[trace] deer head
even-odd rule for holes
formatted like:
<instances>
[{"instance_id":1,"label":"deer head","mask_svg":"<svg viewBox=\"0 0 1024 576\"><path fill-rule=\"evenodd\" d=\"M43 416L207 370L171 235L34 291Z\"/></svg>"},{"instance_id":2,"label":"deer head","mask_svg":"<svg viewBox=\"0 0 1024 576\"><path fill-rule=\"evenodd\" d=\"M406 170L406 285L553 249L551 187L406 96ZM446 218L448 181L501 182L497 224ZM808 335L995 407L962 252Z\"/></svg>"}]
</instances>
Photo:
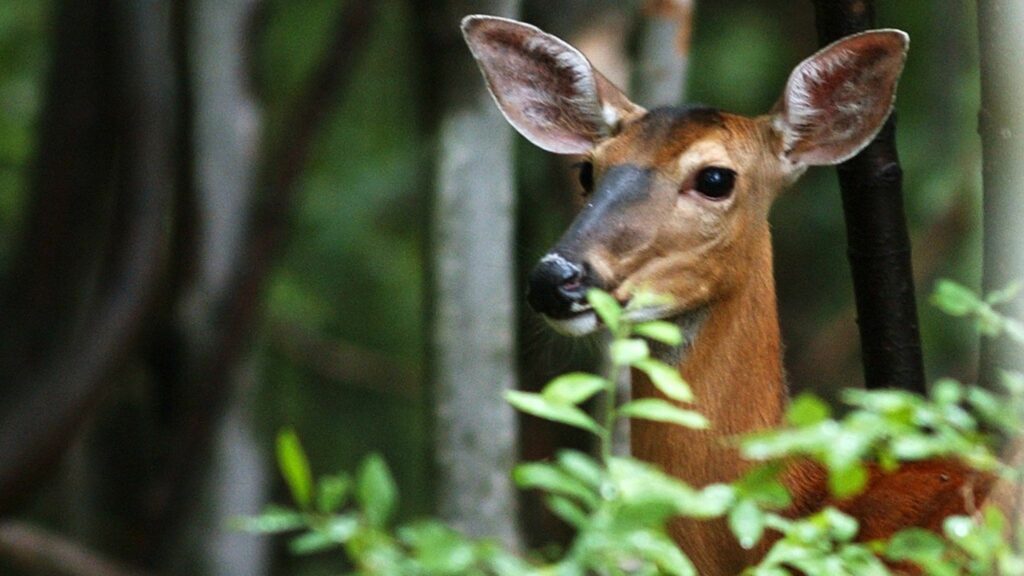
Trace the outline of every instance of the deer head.
<instances>
[{"instance_id":1,"label":"deer head","mask_svg":"<svg viewBox=\"0 0 1024 576\"><path fill-rule=\"evenodd\" d=\"M534 144L550 152L584 156L579 175L586 204L568 230L530 275L528 301L561 332L578 335L594 331L600 326L584 295L591 286L607 290L624 304L639 290L669 296L665 302L632 310L635 319L680 318L725 297L751 281L751 269L771 267L768 211L779 192L794 181L808 166L836 164L852 157L874 138L891 111L908 44L907 34L896 30L876 30L841 39L799 64L793 71L778 102L770 113L752 118L703 107L660 108L649 111L632 102L591 65L584 55L564 41L521 22L486 16L469 16L463 20L462 30L498 107L513 127Z\"/></svg>"}]
</instances>

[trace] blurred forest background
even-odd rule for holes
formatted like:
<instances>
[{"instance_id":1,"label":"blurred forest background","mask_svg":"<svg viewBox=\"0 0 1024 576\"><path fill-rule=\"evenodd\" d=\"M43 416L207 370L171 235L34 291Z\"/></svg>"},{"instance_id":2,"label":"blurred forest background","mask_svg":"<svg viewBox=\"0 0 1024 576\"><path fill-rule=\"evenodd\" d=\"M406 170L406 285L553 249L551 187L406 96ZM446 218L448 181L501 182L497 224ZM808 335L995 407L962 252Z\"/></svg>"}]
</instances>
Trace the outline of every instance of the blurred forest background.
<instances>
[{"instance_id":1,"label":"blurred forest background","mask_svg":"<svg viewBox=\"0 0 1024 576\"><path fill-rule=\"evenodd\" d=\"M525 273L572 218L577 190L570 163L535 150L508 130L480 94L483 86L457 31L460 16L476 12L513 14L577 44L615 79L645 93L646 44L668 13L693 25L668 37L671 58L688 45L684 99L751 115L769 110L794 65L817 49L812 3L787 0L724 0L687 2L339 0L114 0L10 0L0 4L0 513L0 574L336 574L336 557L293 558L277 543L230 531L229 518L257 511L284 492L273 468L273 437L281 426L295 426L319 473L352 468L368 452L382 452L397 475L406 518L438 511L459 523L460 493L508 524L509 508L500 495L483 503L457 472L466 441L487 447L492 467L516 458L543 458L559 445L585 445L584 437L525 416L517 425L497 394L504 385L534 390L555 374L597 364L596 346L558 338L524 307ZM907 30L913 42L897 101L898 130L928 376L976 379L976 340L928 305L926 295L940 275L977 287L980 281L980 164L977 35L973 2L878 1L878 25ZM840 199L833 169L813 169L778 203L772 217L786 365L793 388L826 395L862 381ZM566 538L565 529L523 496L516 534L493 528L497 536L535 546ZM478 109L501 128L465 130L459 115ZM493 437L460 439L462 418L490 424ZM452 404L452 385L480 391L479 404ZM459 293L460 277L476 267L492 279ZM515 147L514 179L509 181L500 146ZM453 175L461 175L467 198L451 191ZM502 492L500 477L481 489ZM476 217L476 230L457 228ZM52 570L55 561L79 566Z\"/></svg>"}]
</instances>

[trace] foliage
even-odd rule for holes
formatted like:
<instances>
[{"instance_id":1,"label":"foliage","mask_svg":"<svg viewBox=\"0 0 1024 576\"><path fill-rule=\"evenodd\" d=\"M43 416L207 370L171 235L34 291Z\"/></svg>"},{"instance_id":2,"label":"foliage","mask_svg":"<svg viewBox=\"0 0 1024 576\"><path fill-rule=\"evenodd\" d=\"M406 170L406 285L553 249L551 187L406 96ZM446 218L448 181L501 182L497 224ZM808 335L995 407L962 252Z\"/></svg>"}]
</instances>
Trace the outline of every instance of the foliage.
<instances>
[{"instance_id":1,"label":"foliage","mask_svg":"<svg viewBox=\"0 0 1024 576\"><path fill-rule=\"evenodd\" d=\"M808 574L890 575L886 561L917 565L928 575L1024 574L1023 541L1002 512L989 506L972 515L947 517L942 535L918 528L903 530L886 542L859 542L857 520L831 506L804 517L791 518L783 512L792 499L779 476L793 458L814 460L828 471L829 488L837 498L853 496L864 490L870 464L892 472L903 462L940 457L957 459L985 473L993 473L1019 487L1019 471L1000 462L992 451L992 431L1014 435L1019 415L1024 414L1024 374L1005 374L1006 398L948 379L938 381L927 398L896 390L848 390L843 399L854 409L836 420L825 402L806 394L792 401L783 427L737 440L743 456L760 464L736 482L697 489L638 460L611 454L611 433L618 418L639 418L699 429L712 425L700 413L680 406L694 401L692 391L676 370L651 357L648 339L673 346L683 343L678 327L662 321L637 323L610 295L592 290L588 300L612 335L608 375L572 373L555 378L540 393L508 392L507 401L523 412L586 430L599 438L599 457L566 449L550 462L522 463L512 472L519 487L541 491L551 511L576 529L576 538L560 558L549 561L515 555L492 542L471 540L433 519L394 527L391 523L397 500L394 481L381 457L366 458L354 479L344 474L313 481L307 457L293 431L281 431L277 444L279 465L298 508L269 507L261 516L239 520L239 528L258 533L300 532L290 542L291 551L302 555L342 546L358 574L468 575L696 574L694 566L666 533L667 521L677 517L708 519L724 517L740 545L749 550L774 533L772 546L760 563L745 572L755 576L783 576L797 571ZM992 308L1014 296L1015 287L981 298L956 283L941 282L932 301L956 316L970 316L983 333L1020 339L1019 324ZM630 368L644 371L665 397L641 399L616 406L615 381ZM605 397L604 418L594 418L580 405L602 393Z\"/></svg>"}]
</instances>

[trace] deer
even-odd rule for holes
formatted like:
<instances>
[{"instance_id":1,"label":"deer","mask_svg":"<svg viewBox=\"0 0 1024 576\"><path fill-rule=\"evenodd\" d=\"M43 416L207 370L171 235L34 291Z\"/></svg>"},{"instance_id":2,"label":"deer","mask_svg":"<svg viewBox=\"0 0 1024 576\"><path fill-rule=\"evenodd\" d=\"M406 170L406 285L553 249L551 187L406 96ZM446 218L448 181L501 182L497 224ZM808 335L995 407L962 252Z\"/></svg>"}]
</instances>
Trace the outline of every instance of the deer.
<instances>
[{"instance_id":1,"label":"deer","mask_svg":"<svg viewBox=\"0 0 1024 576\"><path fill-rule=\"evenodd\" d=\"M789 396L783 370L768 213L775 199L811 166L835 165L853 157L873 140L892 111L909 44L908 34L891 28L851 35L821 49L794 68L776 105L765 115L749 117L702 106L645 108L631 101L570 44L527 23L475 14L462 20L462 31L496 105L510 125L533 144L551 153L583 157L578 176L584 192L583 207L563 235L528 276L527 302L558 331L576 337L600 331L600 321L585 296L591 288L603 289L625 306L640 290L671 298L629 311L632 321L668 320L681 327L685 343L664 354L693 389L699 406L712 424L710 430L694 430L650 421L633 420L631 453L696 487L738 479L751 466L725 440L781 425ZM792 513L809 513L831 503L859 519L863 541L887 536L904 527L919 526L939 531L943 517L975 507L992 483L954 461L936 460L905 464L889 475L872 469L865 492L842 502L831 501L823 470L804 461L791 464L782 478L793 496ZM738 544L723 521L700 522L681 519L671 524L669 532L703 575L738 574L766 552L765 544L748 551ZM632 373L634 397L659 396L644 373ZM961 490L969 484L976 501L969 502Z\"/></svg>"}]
</instances>

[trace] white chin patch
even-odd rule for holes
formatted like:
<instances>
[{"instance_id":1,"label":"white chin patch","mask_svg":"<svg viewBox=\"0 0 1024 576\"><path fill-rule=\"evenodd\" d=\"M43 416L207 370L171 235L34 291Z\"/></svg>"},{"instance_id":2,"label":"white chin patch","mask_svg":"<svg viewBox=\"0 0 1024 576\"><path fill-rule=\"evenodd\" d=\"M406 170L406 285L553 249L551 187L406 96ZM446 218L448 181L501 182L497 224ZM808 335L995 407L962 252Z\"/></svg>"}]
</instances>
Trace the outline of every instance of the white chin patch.
<instances>
[{"instance_id":1,"label":"white chin patch","mask_svg":"<svg viewBox=\"0 0 1024 576\"><path fill-rule=\"evenodd\" d=\"M584 336L592 333L598 330L599 324L596 315L592 310L572 317L567 319L554 319L545 317L548 323L558 332L564 335L576 337Z\"/></svg>"}]
</instances>

